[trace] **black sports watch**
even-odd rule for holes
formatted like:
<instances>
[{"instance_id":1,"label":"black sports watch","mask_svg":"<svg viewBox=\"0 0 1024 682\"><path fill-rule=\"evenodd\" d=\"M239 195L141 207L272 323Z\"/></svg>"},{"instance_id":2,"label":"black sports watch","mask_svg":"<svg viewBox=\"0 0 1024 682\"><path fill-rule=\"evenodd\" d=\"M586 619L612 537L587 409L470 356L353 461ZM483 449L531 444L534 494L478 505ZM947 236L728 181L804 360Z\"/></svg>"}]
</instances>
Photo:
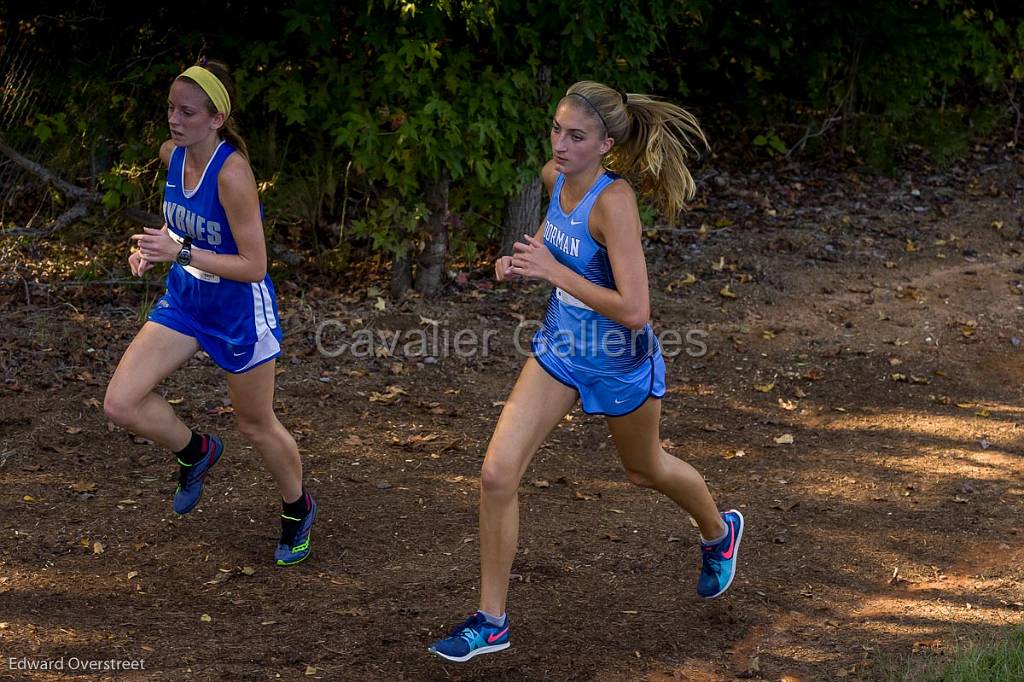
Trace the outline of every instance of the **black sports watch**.
<instances>
[{"instance_id":1,"label":"black sports watch","mask_svg":"<svg viewBox=\"0 0 1024 682\"><path fill-rule=\"evenodd\" d=\"M192 258L192 254L191 247L192 241L191 237L186 236L183 240L181 249L177 255L175 260L179 265L184 266L190 265Z\"/></svg>"}]
</instances>

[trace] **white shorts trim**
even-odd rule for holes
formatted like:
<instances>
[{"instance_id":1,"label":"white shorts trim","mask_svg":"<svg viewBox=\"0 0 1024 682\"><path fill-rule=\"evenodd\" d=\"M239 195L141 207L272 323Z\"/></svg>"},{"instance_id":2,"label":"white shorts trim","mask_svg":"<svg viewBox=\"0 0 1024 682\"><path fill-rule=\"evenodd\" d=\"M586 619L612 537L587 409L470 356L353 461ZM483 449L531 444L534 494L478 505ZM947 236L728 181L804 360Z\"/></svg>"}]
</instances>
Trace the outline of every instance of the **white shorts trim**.
<instances>
[{"instance_id":1,"label":"white shorts trim","mask_svg":"<svg viewBox=\"0 0 1024 682\"><path fill-rule=\"evenodd\" d=\"M235 373L241 373L259 364L276 355L280 352L280 344L274 334L268 332L255 343L252 357L248 363L240 369L235 371Z\"/></svg>"}]
</instances>

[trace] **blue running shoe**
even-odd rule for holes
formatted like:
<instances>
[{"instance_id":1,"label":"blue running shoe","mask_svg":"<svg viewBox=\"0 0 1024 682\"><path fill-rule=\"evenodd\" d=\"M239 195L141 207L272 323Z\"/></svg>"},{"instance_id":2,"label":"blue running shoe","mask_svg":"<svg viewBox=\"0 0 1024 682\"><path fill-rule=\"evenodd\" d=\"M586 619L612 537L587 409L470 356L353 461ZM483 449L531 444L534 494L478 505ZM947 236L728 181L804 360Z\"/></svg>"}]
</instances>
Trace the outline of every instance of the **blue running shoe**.
<instances>
[{"instance_id":1,"label":"blue running shoe","mask_svg":"<svg viewBox=\"0 0 1024 682\"><path fill-rule=\"evenodd\" d=\"M698 594L705 598L715 598L724 593L730 586L735 575L738 551L743 533L744 521L742 514L734 509L722 513L722 518L727 528L727 533L723 539L713 544L701 542L702 556L702 568L697 587Z\"/></svg>"},{"instance_id":2,"label":"blue running shoe","mask_svg":"<svg viewBox=\"0 0 1024 682\"><path fill-rule=\"evenodd\" d=\"M309 511L300 519L282 515L282 532L280 541L275 552L276 566L288 566L296 564L307 558L310 553L310 540L311 528L316 516L318 507L312 496L307 493L309 500Z\"/></svg>"},{"instance_id":3,"label":"blue running shoe","mask_svg":"<svg viewBox=\"0 0 1024 682\"><path fill-rule=\"evenodd\" d=\"M451 631L447 636L430 646L428 650L447 660L455 662L465 662L478 655L497 652L506 649L510 646L509 632L510 628L508 615L505 616L503 624L498 627L488 624L485 616L478 611Z\"/></svg>"},{"instance_id":4,"label":"blue running shoe","mask_svg":"<svg viewBox=\"0 0 1024 682\"><path fill-rule=\"evenodd\" d=\"M202 494L205 476L221 457L224 448L220 439L216 436L203 434L202 439L202 450L204 457L194 464L189 465L179 459L179 482L173 500L173 509L176 514L183 515L191 511L198 503Z\"/></svg>"}]
</instances>

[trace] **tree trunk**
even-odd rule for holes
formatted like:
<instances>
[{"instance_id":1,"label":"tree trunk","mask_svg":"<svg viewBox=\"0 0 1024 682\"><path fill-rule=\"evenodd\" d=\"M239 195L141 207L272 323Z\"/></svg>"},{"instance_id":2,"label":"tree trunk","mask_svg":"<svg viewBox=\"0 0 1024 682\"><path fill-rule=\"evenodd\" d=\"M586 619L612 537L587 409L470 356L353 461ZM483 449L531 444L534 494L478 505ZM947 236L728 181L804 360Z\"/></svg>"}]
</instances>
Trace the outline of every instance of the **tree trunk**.
<instances>
[{"instance_id":1,"label":"tree trunk","mask_svg":"<svg viewBox=\"0 0 1024 682\"><path fill-rule=\"evenodd\" d=\"M390 293L393 298L398 299L412 286L412 279L411 244L407 241L402 243L401 252L396 253L392 265L391 274Z\"/></svg>"},{"instance_id":2,"label":"tree trunk","mask_svg":"<svg viewBox=\"0 0 1024 682\"><path fill-rule=\"evenodd\" d=\"M517 241L522 241L524 234L535 234L539 226L541 208L543 196L543 186L539 173L522 186L517 194L511 198L506 207L502 228L502 236L499 255L511 255L513 244ZM542 106L548 101L551 81L551 66L541 64L536 73L536 88L532 98L538 106ZM519 157L520 164L525 160Z\"/></svg>"},{"instance_id":3,"label":"tree trunk","mask_svg":"<svg viewBox=\"0 0 1024 682\"><path fill-rule=\"evenodd\" d=\"M429 213L426 221L425 244L418 258L415 279L415 290L427 296L433 296L440 292L445 272L445 263L448 250L448 234L449 214L448 199L450 179L446 170L442 170L441 175L434 184L429 187L426 196L426 202Z\"/></svg>"},{"instance_id":4,"label":"tree trunk","mask_svg":"<svg viewBox=\"0 0 1024 682\"><path fill-rule=\"evenodd\" d=\"M517 241L522 241L524 233L532 235L537 231L539 225L542 195L542 181L538 175L525 184L520 190L507 204L504 216L500 251L499 255L512 255L512 245Z\"/></svg>"}]
</instances>

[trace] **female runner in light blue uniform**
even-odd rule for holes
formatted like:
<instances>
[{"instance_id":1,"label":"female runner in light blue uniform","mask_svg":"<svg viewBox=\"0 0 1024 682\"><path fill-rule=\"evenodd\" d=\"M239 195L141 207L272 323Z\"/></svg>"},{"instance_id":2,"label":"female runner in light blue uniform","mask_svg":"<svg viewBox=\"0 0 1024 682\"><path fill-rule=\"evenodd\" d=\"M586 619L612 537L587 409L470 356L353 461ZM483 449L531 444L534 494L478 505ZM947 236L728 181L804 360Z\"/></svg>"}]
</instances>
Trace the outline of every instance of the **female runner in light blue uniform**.
<instances>
[{"instance_id":1,"label":"female runner in light blue uniform","mask_svg":"<svg viewBox=\"0 0 1024 682\"><path fill-rule=\"evenodd\" d=\"M614 417L624 416L637 409L651 397L662 398L665 392L665 367L658 342L649 324L637 330L604 315L558 286L551 292L543 326L533 338L532 349L537 362L553 377L578 393L584 413ZM563 210L561 199L566 180L564 173L557 176L542 231L543 241L558 262L597 286L615 290L615 278L607 248L595 239L590 228L591 212L604 191L621 178L616 174L604 171L571 211Z\"/></svg>"},{"instance_id":2,"label":"female runner in light blue uniform","mask_svg":"<svg viewBox=\"0 0 1024 682\"><path fill-rule=\"evenodd\" d=\"M429 649L447 660L460 662L509 647L510 627L505 608L509 578L518 540L519 513L517 491L527 465L547 436L579 399L584 412L605 415L616 449L631 482L661 491L689 513L700 527L702 566L696 591L706 599L726 592L735 575L737 552L743 532L743 516L737 511L719 512L699 472L662 449L659 431L661 399L665 392L665 367L659 344L649 325L648 283L635 191L625 179L606 170L604 161L641 185L670 217L677 215L696 188L684 161L693 149L691 138L706 142L695 119L680 107L642 95L623 93L593 81L573 84L557 107L551 132L552 157L541 173L552 200L538 233L515 245L513 255L499 258L494 267L498 281L522 278L542 279L554 285L543 327L533 339L534 357L528 359L503 409L490 442L480 474L480 548L481 584L479 610Z\"/></svg>"},{"instance_id":3,"label":"female runner in light blue uniform","mask_svg":"<svg viewBox=\"0 0 1024 682\"><path fill-rule=\"evenodd\" d=\"M274 414L275 359L280 353L281 334L273 285L267 273L267 259L258 194L244 143L233 126L234 85L224 64L203 61L175 78L168 99L168 121L172 138L162 145L159 156L168 169L163 206L165 226L132 236L139 248L128 257L133 275L140 276L158 263L170 262L165 295L157 301L146 323L126 350L109 384L104 404L107 417L114 423L175 451L179 464L179 484L174 496L173 511L185 515L200 502L205 476L225 450L218 436L196 433L177 418L168 402L153 389L201 348L227 373L227 383L239 430L255 446L279 488L283 504L281 537L274 554L278 566L300 563L310 552L310 531L317 512L316 503L302 487L302 464L295 441Z\"/></svg>"}]
</instances>

